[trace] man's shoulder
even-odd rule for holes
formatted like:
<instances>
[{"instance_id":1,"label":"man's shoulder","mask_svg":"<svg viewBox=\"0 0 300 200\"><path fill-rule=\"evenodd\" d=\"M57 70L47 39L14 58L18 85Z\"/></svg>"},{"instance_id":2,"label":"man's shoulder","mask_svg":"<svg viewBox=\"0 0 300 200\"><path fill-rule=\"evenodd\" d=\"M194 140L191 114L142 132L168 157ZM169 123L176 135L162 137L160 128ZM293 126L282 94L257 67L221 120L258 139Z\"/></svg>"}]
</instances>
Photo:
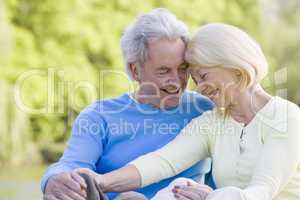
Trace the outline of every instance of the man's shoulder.
<instances>
[{"instance_id":1,"label":"man's shoulder","mask_svg":"<svg viewBox=\"0 0 300 200\"><path fill-rule=\"evenodd\" d=\"M103 99L99 100L97 100L88 106L86 107L89 109L99 110L100 109L112 109L114 107L121 107L125 105L123 104L128 104L130 101L127 93L125 93L121 95L116 97Z\"/></svg>"},{"instance_id":2,"label":"man's shoulder","mask_svg":"<svg viewBox=\"0 0 300 200\"><path fill-rule=\"evenodd\" d=\"M82 113L86 113L90 114L93 113L97 114L102 115L109 112L110 113L115 111L119 111L118 112L124 108L128 107L130 104L130 102L128 98L128 94L125 93L117 97L98 100L97 100L89 105L80 112Z\"/></svg>"}]
</instances>

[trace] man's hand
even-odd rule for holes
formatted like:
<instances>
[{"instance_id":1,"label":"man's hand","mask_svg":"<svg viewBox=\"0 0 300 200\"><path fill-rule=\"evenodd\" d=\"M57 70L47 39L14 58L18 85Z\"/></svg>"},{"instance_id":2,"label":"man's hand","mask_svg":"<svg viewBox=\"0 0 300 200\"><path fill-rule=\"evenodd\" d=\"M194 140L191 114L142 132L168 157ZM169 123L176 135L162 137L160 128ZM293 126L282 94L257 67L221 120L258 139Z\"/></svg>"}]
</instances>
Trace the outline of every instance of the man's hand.
<instances>
[{"instance_id":1,"label":"man's hand","mask_svg":"<svg viewBox=\"0 0 300 200\"><path fill-rule=\"evenodd\" d=\"M46 200L85 200L86 198L86 189L87 187L85 182L83 178L73 171L74 172L64 172L49 178L48 182L46 186L44 195L43 199Z\"/></svg>"},{"instance_id":2,"label":"man's hand","mask_svg":"<svg viewBox=\"0 0 300 200\"><path fill-rule=\"evenodd\" d=\"M82 173L85 174L86 174L94 178L95 181L97 185L99 185L103 192L104 191L105 193L105 188L104 179L101 177L103 177L102 175L95 172L87 168L78 168L73 171L78 174Z\"/></svg>"},{"instance_id":3,"label":"man's hand","mask_svg":"<svg viewBox=\"0 0 300 200\"><path fill-rule=\"evenodd\" d=\"M189 182L185 185L175 186L172 190L176 199L181 200L205 200L208 194L213 191L209 186L200 184L196 184Z\"/></svg>"}]
</instances>

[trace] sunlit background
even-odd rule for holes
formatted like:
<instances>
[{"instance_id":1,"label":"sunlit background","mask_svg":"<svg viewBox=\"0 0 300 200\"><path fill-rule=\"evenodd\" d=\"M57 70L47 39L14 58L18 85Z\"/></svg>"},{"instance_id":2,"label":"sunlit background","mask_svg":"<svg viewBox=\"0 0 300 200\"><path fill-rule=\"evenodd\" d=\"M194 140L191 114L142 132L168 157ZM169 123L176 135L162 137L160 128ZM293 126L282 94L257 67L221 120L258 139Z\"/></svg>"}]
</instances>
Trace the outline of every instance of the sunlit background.
<instances>
[{"instance_id":1,"label":"sunlit background","mask_svg":"<svg viewBox=\"0 0 300 200\"><path fill-rule=\"evenodd\" d=\"M39 180L47 165L57 160L61 154L69 134L73 120L82 109L96 99L118 96L124 92L132 91L134 87L123 72L123 66L120 45L120 38L125 28L138 15L157 7L164 7L173 12L189 26L192 32L205 23L214 22L224 22L238 26L250 33L262 46L270 65L269 75L263 82L264 87L273 94L282 96L300 105L300 68L300 0L218 0L214 1L200 0L89 0L0 0L0 181L0 200L17 200L21 199L36 200L41 199L41 194L39 190ZM189 88L194 88L192 82Z\"/></svg>"}]
</instances>

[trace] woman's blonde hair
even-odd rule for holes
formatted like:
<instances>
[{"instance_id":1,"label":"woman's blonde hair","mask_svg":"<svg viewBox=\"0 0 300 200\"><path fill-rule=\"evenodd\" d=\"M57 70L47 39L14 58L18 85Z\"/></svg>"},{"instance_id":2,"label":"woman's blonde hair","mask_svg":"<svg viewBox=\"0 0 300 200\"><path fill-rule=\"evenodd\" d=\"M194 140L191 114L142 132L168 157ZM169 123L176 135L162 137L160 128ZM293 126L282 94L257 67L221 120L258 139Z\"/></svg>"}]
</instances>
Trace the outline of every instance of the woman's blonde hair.
<instances>
[{"instance_id":1,"label":"woman's blonde hair","mask_svg":"<svg viewBox=\"0 0 300 200\"><path fill-rule=\"evenodd\" d=\"M241 84L245 88L250 87L256 83L260 82L266 75L268 71L268 64L259 44L246 33L238 28L230 25L217 23L209 24L202 27L194 34L189 43L185 55L185 60L189 63L196 66L215 67L221 67L231 69L235 69L241 72Z\"/></svg>"}]
</instances>

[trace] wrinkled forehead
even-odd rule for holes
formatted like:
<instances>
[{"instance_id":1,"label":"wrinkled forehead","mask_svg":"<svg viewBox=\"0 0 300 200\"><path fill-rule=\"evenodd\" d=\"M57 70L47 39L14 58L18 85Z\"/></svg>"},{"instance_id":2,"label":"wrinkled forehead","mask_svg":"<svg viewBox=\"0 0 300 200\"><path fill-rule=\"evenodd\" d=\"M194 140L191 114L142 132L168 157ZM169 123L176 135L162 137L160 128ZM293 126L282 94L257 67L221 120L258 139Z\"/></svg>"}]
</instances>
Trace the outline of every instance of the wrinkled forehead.
<instances>
[{"instance_id":1,"label":"wrinkled forehead","mask_svg":"<svg viewBox=\"0 0 300 200\"><path fill-rule=\"evenodd\" d=\"M158 57L162 58L166 57L170 57L174 56L179 57L182 59L184 58L185 49L185 45L182 39L178 38L172 39L163 38L161 39L152 41L152 42L148 44L147 50L148 58Z\"/></svg>"}]
</instances>

